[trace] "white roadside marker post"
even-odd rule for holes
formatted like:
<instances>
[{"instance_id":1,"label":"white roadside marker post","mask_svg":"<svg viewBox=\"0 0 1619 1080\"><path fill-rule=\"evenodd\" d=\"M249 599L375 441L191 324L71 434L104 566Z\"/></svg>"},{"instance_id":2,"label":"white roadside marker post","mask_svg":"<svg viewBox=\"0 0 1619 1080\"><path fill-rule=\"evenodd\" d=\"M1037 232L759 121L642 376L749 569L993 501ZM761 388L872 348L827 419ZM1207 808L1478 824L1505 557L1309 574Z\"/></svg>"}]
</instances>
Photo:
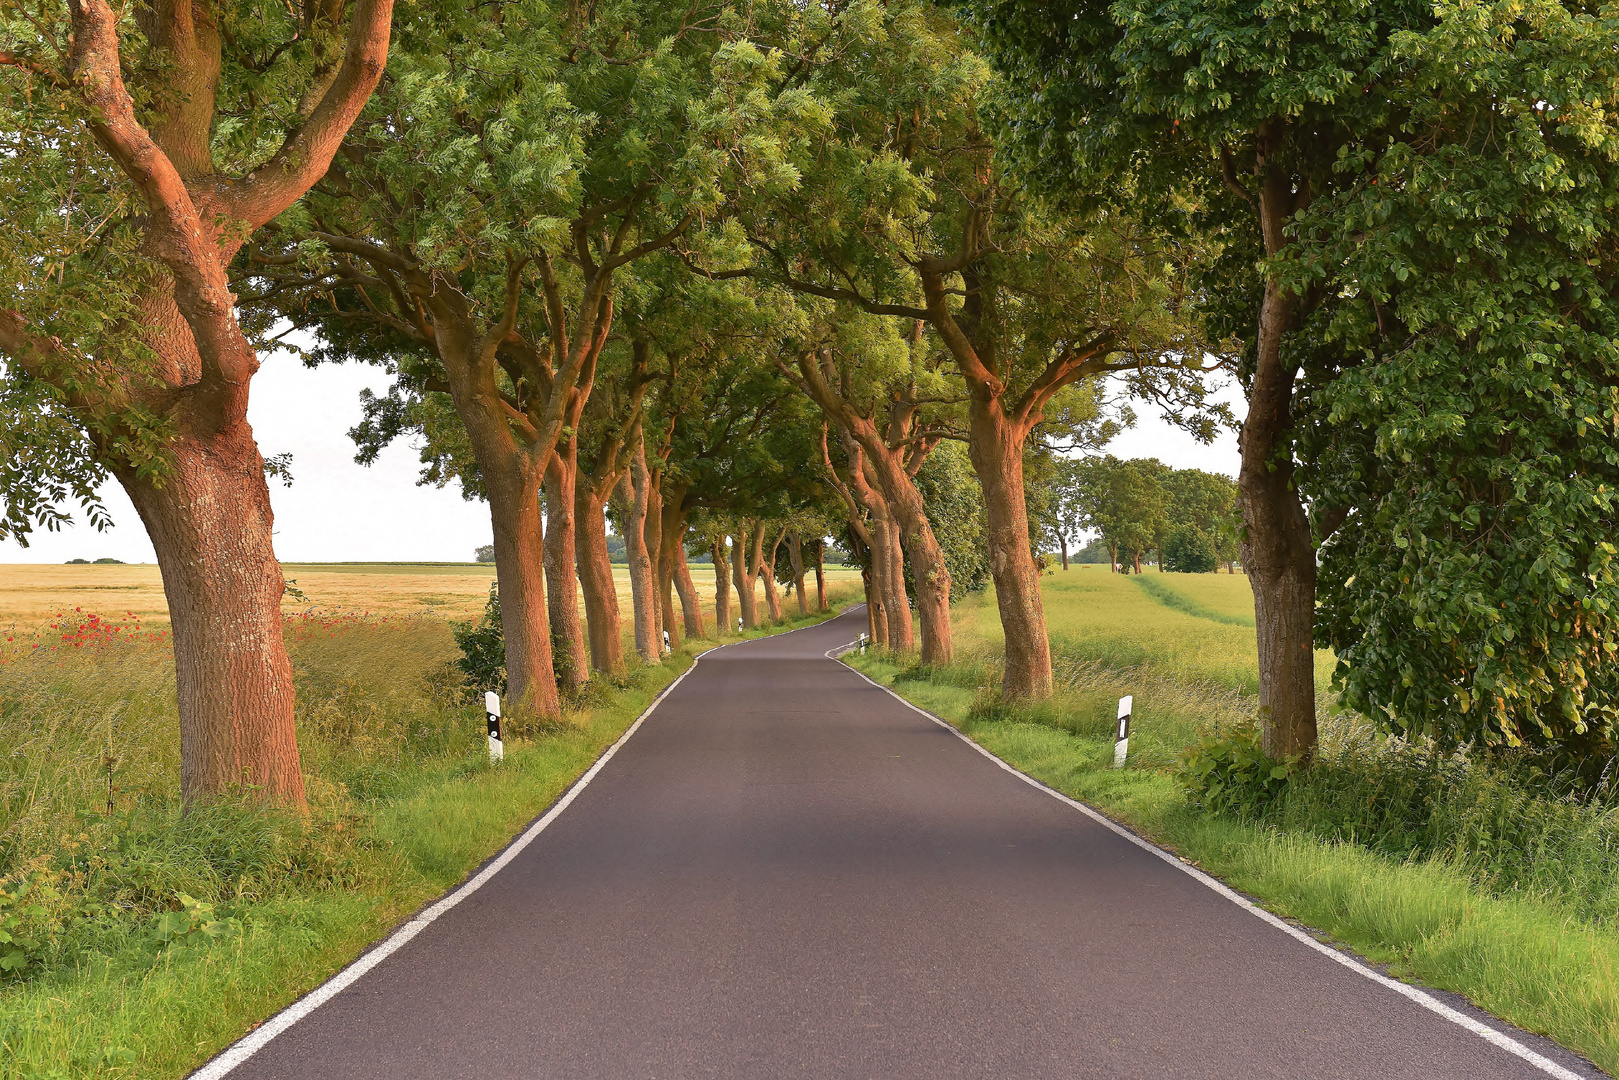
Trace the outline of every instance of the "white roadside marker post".
<instances>
[{"instance_id":1,"label":"white roadside marker post","mask_svg":"<svg viewBox=\"0 0 1619 1080\"><path fill-rule=\"evenodd\" d=\"M867 644L867 634L864 632L860 632L858 641L860 653L864 655Z\"/></svg>"},{"instance_id":2,"label":"white roadside marker post","mask_svg":"<svg viewBox=\"0 0 1619 1080\"><path fill-rule=\"evenodd\" d=\"M743 618L739 615L737 619L737 632L740 634L743 630Z\"/></svg>"},{"instance_id":3,"label":"white roadside marker post","mask_svg":"<svg viewBox=\"0 0 1619 1080\"><path fill-rule=\"evenodd\" d=\"M1118 714L1113 768L1120 768L1124 766L1127 754L1131 716L1134 695L1128 695L1121 698L1118 705Z\"/></svg>"},{"instance_id":4,"label":"white roadside marker post","mask_svg":"<svg viewBox=\"0 0 1619 1080\"><path fill-rule=\"evenodd\" d=\"M662 630L662 649L665 654L672 652L670 641L670 636L668 630Z\"/></svg>"},{"instance_id":5,"label":"white roadside marker post","mask_svg":"<svg viewBox=\"0 0 1619 1080\"><path fill-rule=\"evenodd\" d=\"M499 695L489 690L485 695L487 726L488 749L491 765L503 761L503 739L501 727L501 707Z\"/></svg>"}]
</instances>

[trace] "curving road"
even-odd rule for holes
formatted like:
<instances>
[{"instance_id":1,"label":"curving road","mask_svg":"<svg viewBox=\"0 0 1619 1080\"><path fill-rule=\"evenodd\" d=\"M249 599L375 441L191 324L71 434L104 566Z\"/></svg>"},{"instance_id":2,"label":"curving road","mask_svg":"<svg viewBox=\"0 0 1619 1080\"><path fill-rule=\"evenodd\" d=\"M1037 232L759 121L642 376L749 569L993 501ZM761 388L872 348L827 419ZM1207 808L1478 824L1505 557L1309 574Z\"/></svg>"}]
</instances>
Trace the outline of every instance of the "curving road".
<instances>
[{"instance_id":1,"label":"curving road","mask_svg":"<svg viewBox=\"0 0 1619 1080\"><path fill-rule=\"evenodd\" d=\"M1021 778L825 654L865 626L854 613L816 627L707 653L572 800L476 889L416 922L342 978L196 1074L233 1080L775 1077L1418 1078L1602 1076L1575 1056L1445 1000L1543 1058L1542 1064L1502 1048L1270 924L1173 864Z\"/></svg>"}]
</instances>

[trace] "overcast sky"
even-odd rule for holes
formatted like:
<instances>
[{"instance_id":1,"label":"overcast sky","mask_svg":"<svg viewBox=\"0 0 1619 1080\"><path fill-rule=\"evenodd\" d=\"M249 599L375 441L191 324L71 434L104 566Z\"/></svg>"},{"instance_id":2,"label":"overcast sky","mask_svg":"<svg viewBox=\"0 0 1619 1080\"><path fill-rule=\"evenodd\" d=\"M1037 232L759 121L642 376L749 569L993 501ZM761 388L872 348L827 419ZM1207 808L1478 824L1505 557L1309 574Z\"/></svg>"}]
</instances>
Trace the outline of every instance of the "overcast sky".
<instances>
[{"instance_id":1,"label":"overcast sky","mask_svg":"<svg viewBox=\"0 0 1619 1080\"><path fill-rule=\"evenodd\" d=\"M272 480L270 490L276 516L275 549L284 562L359 561L471 561L475 547L490 542L491 532L484 504L463 501L455 485L442 489L418 486L417 448L400 443L389 447L372 467L357 465L347 431L360 420L359 392L363 387L381 393L388 380L378 369L357 365L330 365L310 370L285 353L267 357L253 384L249 418L264 455L291 452L292 486ZM12 541L0 542L0 562L61 563L73 558L115 558L127 562L152 562L156 559L135 511L114 481L102 492L115 525L101 534L82 522L56 533L37 532L26 549ZM1235 476L1239 461L1235 436L1227 433L1208 447L1162 421L1150 404L1137 403L1138 425L1120 436L1108 449L1119 457L1155 457L1175 467L1195 467ZM1220 395L1242 415L1241 394L1229 386Z\"/></svg>"}]
</instances>

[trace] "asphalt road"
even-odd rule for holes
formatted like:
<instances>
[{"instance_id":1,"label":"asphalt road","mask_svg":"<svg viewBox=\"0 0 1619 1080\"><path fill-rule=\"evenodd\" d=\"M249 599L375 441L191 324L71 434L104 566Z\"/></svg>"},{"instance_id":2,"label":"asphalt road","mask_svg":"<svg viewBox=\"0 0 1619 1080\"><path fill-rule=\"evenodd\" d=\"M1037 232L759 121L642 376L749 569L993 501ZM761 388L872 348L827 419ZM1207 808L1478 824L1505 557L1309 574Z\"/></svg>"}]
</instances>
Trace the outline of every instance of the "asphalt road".
<instances>
[{"instance_id":1,"label":"asphalt road","mask_svg":"<svg viewBox=\"0 0 1619 1080\"><path fill-rule=\"evenodd\" d=\"M1548 1073L1299 942L1182 871L988 760L973 747L822 654L856 635L864 619L850 614L818 627L724 648L705 656L568 807L486 884L236 1067L231 1080L776 1077L1423 1078L1545 1077ZM1512 1035L1581 1076L1602 1075L1542 1039Z\"/></svg>"}]
</instances>

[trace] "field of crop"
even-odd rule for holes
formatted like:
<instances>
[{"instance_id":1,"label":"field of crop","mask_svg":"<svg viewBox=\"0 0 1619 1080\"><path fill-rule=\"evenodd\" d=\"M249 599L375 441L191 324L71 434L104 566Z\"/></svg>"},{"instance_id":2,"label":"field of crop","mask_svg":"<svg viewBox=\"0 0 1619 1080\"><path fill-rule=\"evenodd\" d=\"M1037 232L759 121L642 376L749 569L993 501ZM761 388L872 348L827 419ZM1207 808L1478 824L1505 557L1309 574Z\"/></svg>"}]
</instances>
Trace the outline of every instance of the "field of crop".
<instances>
[{"instance_id":1,"label":"field of crop","mask_svg":"<svg viewBox=\"0 0 1619 1080\"><path fill-rule=\"evenodd\" d=\"M494 576L493 564L284 563L284 574L303 596L289 593L282 605L286 615L312 611L326 615L409 616L428 615L462 621L475 618L483 611ZM121 619L138 618L149 630L168 625L159 569L153 564L78 565L0 564L0 627L35 628L75 609ZM713 616L713 566L692 565L692 573L710 622ZM614 578L627 627L630 608L630 588L627 568L615 565ZM827 567L827 588L859 582L858 570ZM761 612L764 608L762 584L758 591ZM813 599L813 575L808 582Z\"/></svg>"},{"instance_id":2,"label":"field of crop","mask_svg":"<svg viewBox=\"0 0 1619 1080\"><path fill-rule=\"evenodd\" d=\"M312 602L288 609L287 638L296 680L299 741L311 806L307 822L235 803L180 812L178 743L172 660L155 567L0 567L0 593L10 627L0 642L0 909L0 1079L178 1078L295 996L318 984L394 923L465 876L574 780L711 641L690 643L658 665L634 665L623 680L595 679L556 723L512 732L504 764L491 769L484 746L482 707L461 685L447 616L467 619L482 610L490 567L290 567ZM855 597L845 572L828 589L838 606Z\"/></svg>"},{"instance_id":3,"label":"field of crop","mask_svg":"<svg viewBox=\"0 0 1619 1080\"><path fill-rule=\"evenodd\" d=\"M992 594L965 597L953 609L958 661L945 668L920 668L912 658L873 652L849 661L1025 772L1145 833L1282 914L1299 919L1407 978L1463 994L1492 1013L1576 1049L1610 1072L1619 1067L1619 801L1608 791L1581 792L1531 757L1470 755L1382 737L1361 719L1337 714L1327 688L1334 658L1317 652L1318 705L1322 736L1318 758L1267 803L1241 812L1203 805L1183 762L1192 747L1247 737L1257 714L1257 664L1250 594L1245 576L1159 574L1115 575L1095 566L1047 575L1042 588L1052 638L1056 695L1033 707L999 700L1002 640ZM1112 769L1116 703L1125 693L1135 696L1128 768Z\"/></svg>"}]
</instances>

